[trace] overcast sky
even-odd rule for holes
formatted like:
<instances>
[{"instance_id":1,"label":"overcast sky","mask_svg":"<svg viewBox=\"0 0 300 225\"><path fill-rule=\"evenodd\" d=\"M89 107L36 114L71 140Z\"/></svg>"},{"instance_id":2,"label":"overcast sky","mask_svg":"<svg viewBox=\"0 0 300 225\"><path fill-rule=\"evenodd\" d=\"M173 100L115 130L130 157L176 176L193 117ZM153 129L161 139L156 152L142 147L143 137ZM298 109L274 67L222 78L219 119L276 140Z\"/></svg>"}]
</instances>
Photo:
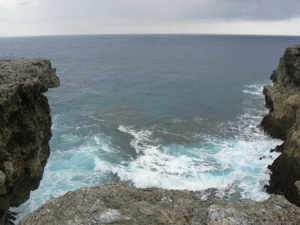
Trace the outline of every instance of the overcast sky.
<instances>
[{"instance_id":1,"label":"overcast sky","mask_svg":"<svg viewBox=\"0 0 300 225\"><path fill-rule=\"evenodd\" d=\"M189 33L212 34L258 34L281 35L300 35L300 0L0 0L0 36L8 36L49 35L74 34L95 34L150 33Z\"/></svg>"}]
</instances>

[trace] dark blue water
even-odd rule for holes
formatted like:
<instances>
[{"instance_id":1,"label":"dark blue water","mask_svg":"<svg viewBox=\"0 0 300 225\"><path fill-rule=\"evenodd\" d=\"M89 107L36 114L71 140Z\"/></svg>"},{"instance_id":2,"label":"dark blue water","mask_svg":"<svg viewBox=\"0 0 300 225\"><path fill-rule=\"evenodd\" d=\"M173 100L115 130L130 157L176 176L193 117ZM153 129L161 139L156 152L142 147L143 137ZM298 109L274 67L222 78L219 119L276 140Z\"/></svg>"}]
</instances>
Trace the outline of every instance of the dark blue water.
<instances>
[{"instance_id":1,"label":"dark blue water","mask_svg":"<svg viewBox=\"0 0 300 225\"><path fill-rule=\"evenodd\" d=\"M15 210L23 215L30 212L50 198L54 197L83 186L90 186L108 182L125 182L136 187L160 187L170 189L186 189L194 191L202 199L216 197L231 201L243 198L263 200L269 196L262 190L268 179L267 165L271 163L277 154L269 153L270 149L280 143L264 135L257 127L263 117L267 112L264 107L264 101L261 91L264 84L270 83L269 77L287 47L299 43L300 37L258 36L177 35L92 35L90 36L63 36L39 37L0 38L0 59L28 57L33 58L48 58L57 69L57 74L61 80L61 87L49 90L46 94L52 109L53 128L53 137L51 141L51 154L39 189L33 192L29 201Z\"/></svg>"}]
</instances>

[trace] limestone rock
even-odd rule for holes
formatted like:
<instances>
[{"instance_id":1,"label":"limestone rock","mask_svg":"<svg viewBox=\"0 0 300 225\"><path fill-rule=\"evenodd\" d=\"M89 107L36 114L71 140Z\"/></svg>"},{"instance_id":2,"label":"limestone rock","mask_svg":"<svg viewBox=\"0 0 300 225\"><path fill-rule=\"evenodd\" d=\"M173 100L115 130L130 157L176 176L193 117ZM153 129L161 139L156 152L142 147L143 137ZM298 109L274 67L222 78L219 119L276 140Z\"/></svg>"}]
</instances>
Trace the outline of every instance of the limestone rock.
<instances>
[{"instance_id":1,"label":"limestone rock","mask_svg":"<svg viewBox=\"0 0 300 225\"><path fill-rule=\"evenodd\" d=\"M262 121L261 125L265 130L269 134L273 137L285 140L287 135L288 130L294 125L299 114L300 100L300 93L298 88L293 86L292 88L281 83L279 83L273 86L269 85L264 86L263 93L266 99L266 105L269 105L270 111L268 115L264 117L263 121Z\"/></svg>"},{"instance_id":2,"label":"limestone rock","mask_svg":"<svg viewBox=\"0 0 300 225\"><path fill-rule=\"evenodd\" d=\"M283 56L280 60L278 67L273 72L270 78L272 78L271 79L275 85L279 83L281 83L287 85L300 86L300 69L299 71L300 64L300 45L295 45L286 49Z\"/></svg>"},{"instance_id":3,"label":"limestone rock","mask_svg":"<svg viewBox=\"0 0 300 225\"><path fill-rule=\"evenodd\" d=\"M1 170L0 172L0 186L4 184L5 182L6 176Z\"/></svg>"},{"instance_id":4,"label":"limestone rock","mask_svg":"<svg viewBox=\"0 0 300 225\"><path fill-rule=\"evenodd\" d=\"M273 85L266 85L264 88L263 93L266 99L266 105L270 110L269 114L265 116L261 124L264 130L273 137L281 139L285 141L283 147L283 152L274 162L270 167L272 172L270 182L266 189L268 193L282 194L290 201L300 206L300 197L298 193L298 189L294 186L296 181L300 180L300 45L297 45L287 48L276 69L271 76L271 80L273 81Z\"/></svg>"},{"instance_id":5,"label":"limestone rock","mask_svg":"<svg viewBox=\"0 0 300 225\"><path fill-rule=\"evenodd\" d=\"M261 125L265 130L268 133L273 137L278 138L285 140L287 135L287 131L294 125L299 114L300 104L300 45L296 45L291 47L287 48L283 56L280 60L279 64L276 70L273 71L271 78L274 84L273 86L269 85L264 86L263 94L265 95L266 101L266 106L270 109L270 113L263 119Z\"/></svg>"},{"instance_id":6,"label":"limestone rock","mask_svg":"<svg viewBox=\"0 0 300 225\"><path fill-rule=\"evenodd\" d=\"M59 80L55 73L56 71L46 59L21 59L19 60L0 60L0 158L0 224L2 224L7 210L9 206L15 206L24 202L28 199L30 191L37 188L43 175L43 170L50 152L48 142L51 137L51 124L50 109L46 97L42 94L50 88L59 86Z\"/></svg>"},{"instance_id":7,"label":"limestone rock","mask_svg":"<svg viewBox=\"0 0 300 225\"><path fill-rule=\"evenodd\" d=\"M195 197L190 191L166 190L157 188L151 189L137 189L124 184L115 184L111 183L88 188L82 188L68 193L63 196L51 199L33 213L23 218L18 225L54 225L69 224L76 225L117 224L139 225L142 224L152 225L163 224L175 224L180 225L189 224L193 225L206 224L214 225L221 224L236 225L245 224L297 224L300 220L300 209L290 203L282 196L271 196L268 200L261 202L241 200L234 204L228 204L221 200L212 200L202 201Z\"/></svg>"}]
</instances>

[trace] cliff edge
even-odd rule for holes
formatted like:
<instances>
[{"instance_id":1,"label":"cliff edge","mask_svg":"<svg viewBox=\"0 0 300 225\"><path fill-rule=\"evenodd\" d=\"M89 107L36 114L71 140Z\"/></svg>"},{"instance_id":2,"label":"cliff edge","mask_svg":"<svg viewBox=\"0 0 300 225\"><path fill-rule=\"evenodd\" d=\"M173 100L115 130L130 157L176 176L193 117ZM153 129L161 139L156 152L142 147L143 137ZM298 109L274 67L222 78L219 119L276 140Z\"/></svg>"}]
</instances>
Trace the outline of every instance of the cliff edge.
<instances>
[{"instance_id":1,"label":"cliff edge","mask_svg":"<svg viewBox=\"0 0 300 225\"><path fill-rule=\"evenodd\" d=\"M3 224L7 211L10 206L17 206L26 201L29 197L30 191L37 188L43 175L43 171L50 153L48 142L52 136L50 110L47 99L43 93L50 88L60 86L59 80L55 73L56 69L52 68L50 61L43 59L21 59L19 60L0 60L0 158L0 224Z\"/></svg>"},{"instance_id":2,"label":"cliff edge","mask_svg":"<svg viewBox=\"0 0 300 225\"><path fill-rule=\"evenodd\" d=\"M158 188L150 189L143 189L130 187L124 184L117 184L111 183L88 188L82 188L69 192L61 197L50 199L43 205L33 213L26 216L19 223L19 225L60 225L64 224L81 225L113 224L116 225L124 224L131 225L139 225L143 224L152 225L162 224L191 225L217 225L224 224L228 225L277 224L297 224L300 220L300 209L286 200L283 196L274 195L264 202L241 200L234 204L229 204L221 200L212 200L202 201L193 195L190 191L166 190Z\"/></svg>"},{"instance_id":3,"label":"cliff edge","mask_svg":"<svg viewBox=\"0 0 300 225\"><path fill-rule=\"evenodd\" d=\"M265 95L266 105L270 110L269 114L264 117L261 123L262 128L272 137L284 140L284 143L278 147L282 153L269 167L272 173L270 177L269 185L265 186L268 193L281 194L285 196L289 201L299 206L300 206L300 131L300 45L296 45L286 49L285 53L281 58L277 69L272 72L271 79L274 85L268 85L264 86L263 93Z\"/></svg>"}]
</instances>

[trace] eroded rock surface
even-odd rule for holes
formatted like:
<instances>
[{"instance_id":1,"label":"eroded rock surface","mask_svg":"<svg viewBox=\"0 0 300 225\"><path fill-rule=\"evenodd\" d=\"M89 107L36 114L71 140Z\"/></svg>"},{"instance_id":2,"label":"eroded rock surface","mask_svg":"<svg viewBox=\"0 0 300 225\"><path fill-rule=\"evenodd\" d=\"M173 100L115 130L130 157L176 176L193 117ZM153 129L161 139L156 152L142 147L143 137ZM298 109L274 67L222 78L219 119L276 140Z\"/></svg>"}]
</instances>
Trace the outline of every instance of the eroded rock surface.
<instances>
[{"instance_id":1,"label":"eroded rock surface","mask_svg":"<svg viewBox=\"0 0 300 225\"><path fill-rule=\"evenodd\" d=\"M297 45L287 48L283 56L280 60L279 64L276 70L273 71L271 78L273 85L265 85L264 88L263 93L266 99L266 106L270 109L270 113L264 118L261 124L264 128L271 136L275 138L279 138L285 140L290 128L292 128L298 119L300 106L300 45Z\"/></svg>"},{"instance_id":2,"label":"eroded rock surface","mask_svg":"<svg viewBox=\"0 0 300 225\"><path fill-rule=\"evenodd\" d=\"M63 196L51 199L33 213L25 217L20 221L19 225L56 225L69 224L78 225L115 224L141 225L173 224L181 225L185 224L200 225L208 224L212 225L223 224L233 225L268 224L298 224L300 220L300 209L286 200L283 196L271 196L268 200L261 202L241 200L234 204L228 204L221 200L212 200L202 201L197 198L189 191L167 190L157 188L153 189L139 189L130 187L124 184L106 184L88 188L81 188L75 191L69 192Z\"/></svg>"},{"instance_id":3,"label":"eroded rock surface","mask_svg":"<svg viewBox=\"0 0 300 225\"><path fill-rule=\"evenodd\" d=\"M271 80L273 81L273 85L266 85L264 88L263 93L266 99L266 106L270 109L270 113L264 118L261 124L265 131L273 137L281 139L285 141L281 148L283 149L283 153L278 157L270 167L272 172L270 182L267 188L268 193L282 194L290 201L300 206L300 199L298 191L298 187L295 183L300 179L300 45L296 45L291 47L287 48L276 69L271 76Z\"/></svg>"},{"instance_id":4,"label":"eroded rock surface","mask_svg":"<svg viewBox=\"0 0 300 225\"><path fill-rule=\"evenodd\" d=\"M55 87L59 86L59 80L55 73L56 71L46 59L21 59L19 60L0 60L0 158L0 224L4 224L3 223L7 209L11 206L16 206L24 202L28 199L30 192L38 187L43 175L43 170L50 152L48 142L51 137L51 123L50 110L47 99L43 94L49 88Z\"/></svg>"}]
</instances>

